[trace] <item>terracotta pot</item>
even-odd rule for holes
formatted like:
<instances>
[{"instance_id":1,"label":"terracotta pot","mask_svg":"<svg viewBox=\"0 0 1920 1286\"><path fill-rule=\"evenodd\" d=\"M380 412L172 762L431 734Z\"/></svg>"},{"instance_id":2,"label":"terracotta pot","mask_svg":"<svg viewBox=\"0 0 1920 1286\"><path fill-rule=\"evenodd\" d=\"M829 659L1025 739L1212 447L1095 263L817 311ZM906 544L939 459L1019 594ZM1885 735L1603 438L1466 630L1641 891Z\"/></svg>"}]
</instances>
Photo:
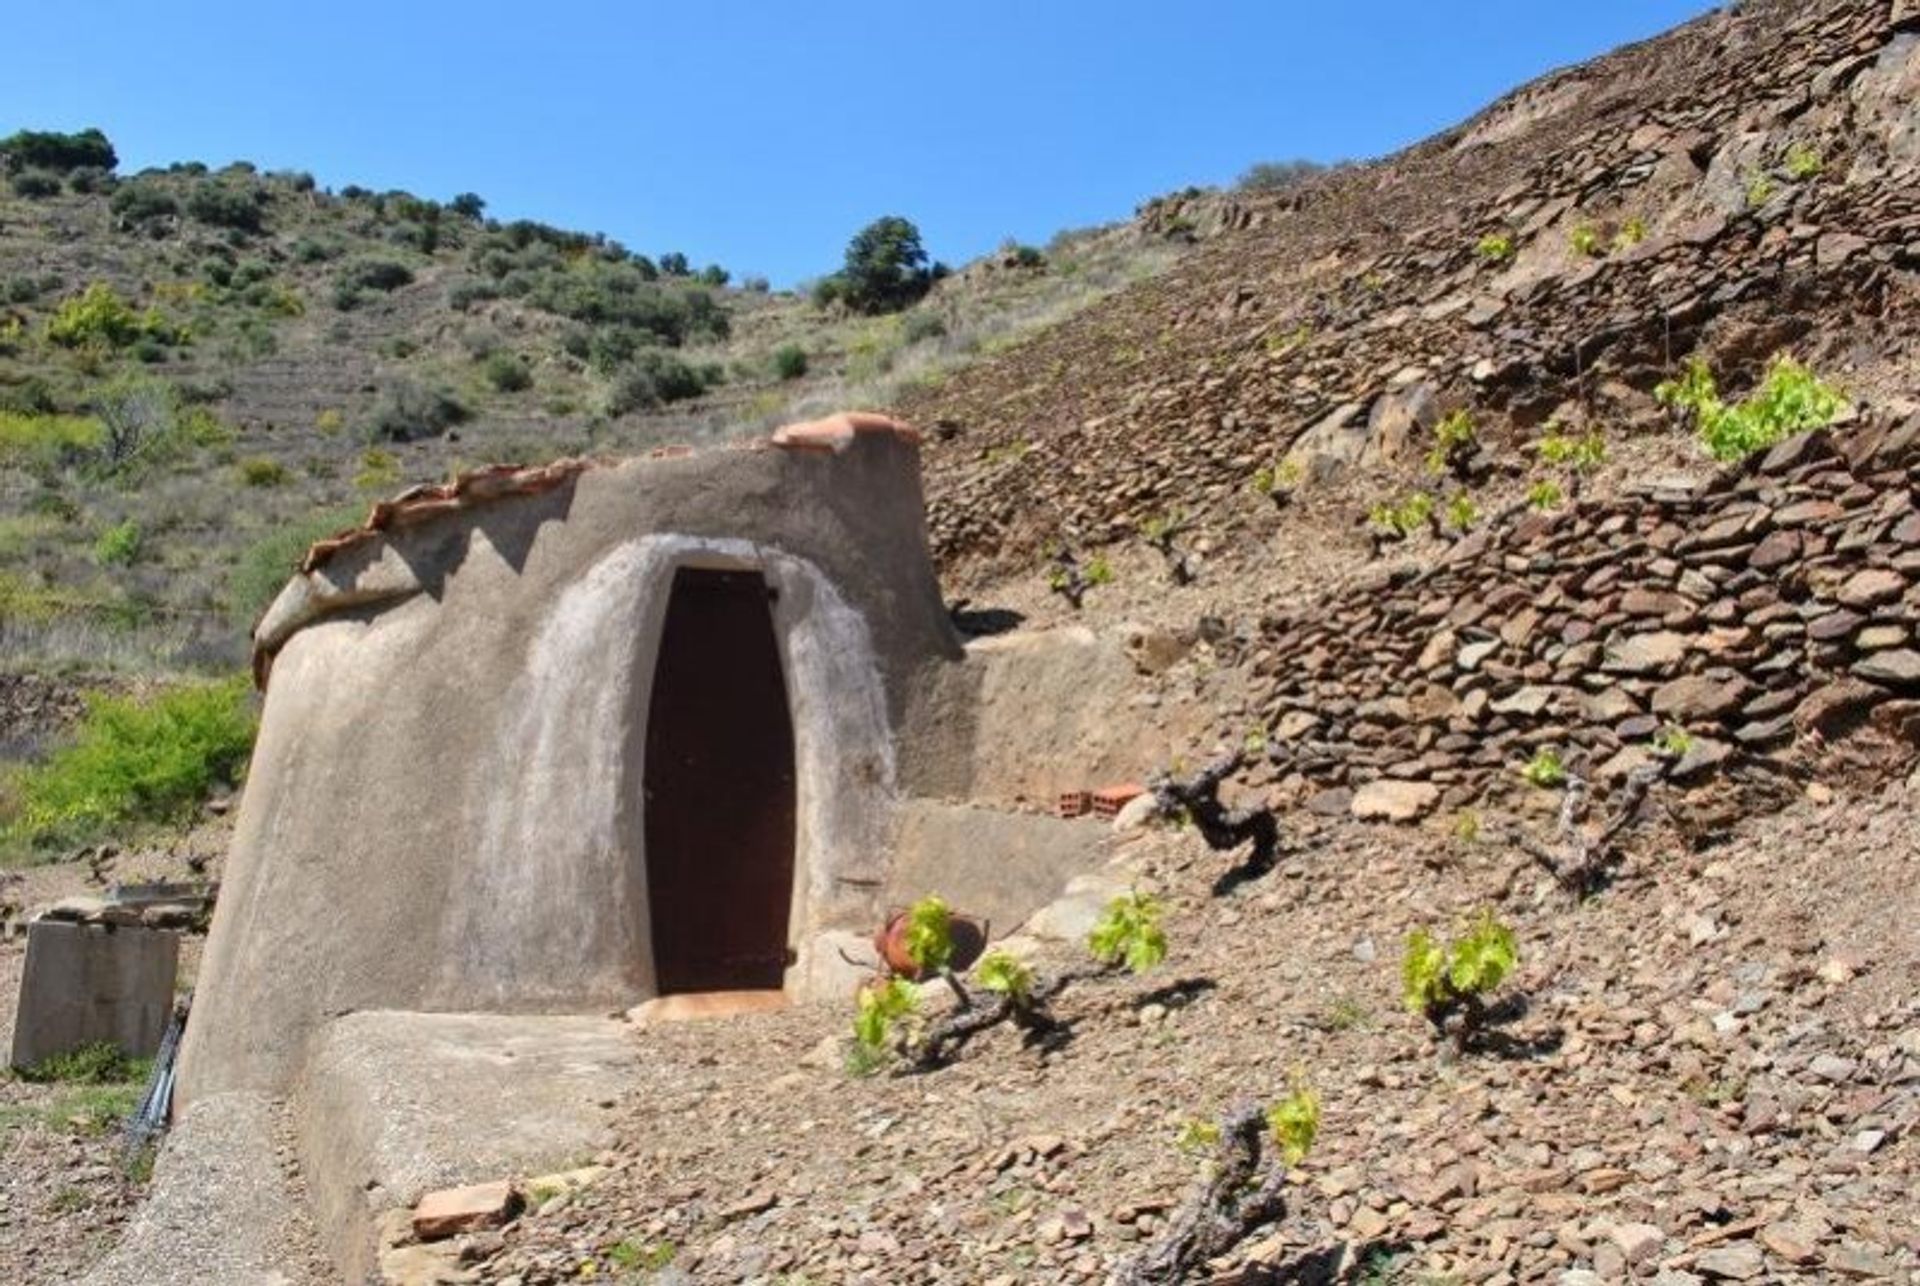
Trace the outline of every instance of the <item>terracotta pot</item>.
<instances>
[{"instance_id":1,"label":"terracotta pot","mask_svg":"<svg viewBox=\"0 0 1920 1286\"><path fill-rule=\"evenodd\" d=\"M893 911L881 929L874 935L873 945L885 968L894 976L914 981L924 981L927 975L917 968L907 952L906 945L909 911L903 908ZM957 973L966 970L984 953L989 927L985 921L955 912L950 918L953 952L950 965Z\"/></svg>"}]
</instances>

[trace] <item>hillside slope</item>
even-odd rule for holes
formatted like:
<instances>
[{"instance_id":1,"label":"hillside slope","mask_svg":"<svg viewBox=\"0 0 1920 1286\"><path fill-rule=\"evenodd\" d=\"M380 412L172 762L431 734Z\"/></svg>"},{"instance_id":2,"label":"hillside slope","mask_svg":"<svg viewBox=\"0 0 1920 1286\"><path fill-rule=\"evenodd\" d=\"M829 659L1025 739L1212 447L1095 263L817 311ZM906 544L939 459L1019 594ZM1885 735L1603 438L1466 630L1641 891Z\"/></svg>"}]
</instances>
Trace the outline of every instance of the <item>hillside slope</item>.
<instances>
[{"instance_id":1,"label":"hillside slope","mask_svg":"<svg viewBox=\"0 0 1920 1286\"><path fill-rule=\"evenodd\" d=\"M1366 509L1410 486L1443 411L1467 410L1497 462L1485 510L1520 492L1545 426L1602 432L1615 458L1590 486L1603 489L1650 468L1700 464L1651 394L1689 354L1702 353L1726 387L1745 392L1774 353L1789 349L1865 407L1897 416L1913 406L1920 246L1920 16L1908 0L1745 4L1525 87L1459 127L1391 158L1330 173L1249 212L1250 227L1211 242L1165 277L1112 298L899 408L944 433L928 457L936 548L973 588L1002 575L1035 577L1054 544L1122 541L1153 517L1182 513L1212 542L1279 558L1283 585L1317 585L1363 555ZM1291 456L1304 474L1293 509L1277 521L1250 483ZM1280 589L1269 562L1257 591Z\"/></svg>"},{"instance_id":2,"label":"hillside slope","mask_svg":"<svg viewBox=\"0 0 1920 1286\"><path fill-rule=\"evenodd\" d=\"M45 168L0 157L0 632L16 660L160 669L237 663L253 618L309 540L337 529L407 482L436 481L476 464L622 452L751 433L808 412L885 399L898 384L938 382L945 373L1174 261L1223 219L1193 207L1179 233L1134 221L1059 235L1046 251L1002 252L960 269L905 313L868 318L686 264L675 254L648 258L607 239L525 221L493 222L471 194L442 203L403 192L321 191L307 174L187 164L118 177L99 166Z\"/></svg>"}]
</instances>

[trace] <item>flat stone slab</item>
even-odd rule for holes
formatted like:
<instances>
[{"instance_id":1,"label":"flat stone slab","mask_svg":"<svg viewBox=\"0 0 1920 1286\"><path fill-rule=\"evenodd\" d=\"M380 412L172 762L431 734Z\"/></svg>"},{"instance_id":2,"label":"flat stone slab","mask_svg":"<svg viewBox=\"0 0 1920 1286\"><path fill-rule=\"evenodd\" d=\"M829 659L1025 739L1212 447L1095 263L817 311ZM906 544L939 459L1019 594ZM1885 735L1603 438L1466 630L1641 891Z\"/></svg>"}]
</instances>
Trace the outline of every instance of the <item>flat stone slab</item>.
<instances>
[{"instance_id":1,"label":"flat stone slab","mask_svg":"<svg viewBox=\"0 0 1920 1286\"><path fill-rule=\"evenodd\" d=\"M496 1181L427 1193L415 1207L411 1219L412 1231L422 1240L439 1240L460 1234L501 1227L524 1208L525 1200L516 1184L508 1180Z\"/></svg>"},{"instance_id":2,"label":"flat stone slab","mask_svg":"<svg viewBox=\"0 0 1920 1286\"><path fill-rule=\"evenodd\" d=\"M638 1083L638 1048L627 1024L604 1017L483 1015L372 1011L337 1018L321 1032L294 1094L300 1149L321 1239L346 1281L361 1281L376 1264L376 1220L387 1211L413 1208L427 1193L565 1170L588 1161L610 1143L608 1108Z\"/></svg>"},{"instance_id":3,"label":"flat stone slab","mask_svg":"<svg viewBox=\"0 0 1920 1286\"><path fill-rule=\"evenodd\" d=\"M10 1063L23 1068L100 1041L111 1044L133 1057L149 1057L156 1053L172 1011L180 935L172 931L110 924L87 924L41 919L30 924L27 953L13 1035Z\"/></svg>"}]
</instances>

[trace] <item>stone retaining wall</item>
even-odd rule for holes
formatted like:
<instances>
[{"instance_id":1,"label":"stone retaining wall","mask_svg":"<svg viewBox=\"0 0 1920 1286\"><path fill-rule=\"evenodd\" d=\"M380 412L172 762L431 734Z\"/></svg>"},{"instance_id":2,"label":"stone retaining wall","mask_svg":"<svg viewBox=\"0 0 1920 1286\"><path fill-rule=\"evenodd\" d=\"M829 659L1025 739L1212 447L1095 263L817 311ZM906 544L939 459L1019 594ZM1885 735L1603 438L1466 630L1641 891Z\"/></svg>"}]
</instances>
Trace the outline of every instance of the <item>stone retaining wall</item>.
<instances>
[{"instance_id":1,"label":"stone retaining wall","mask_svg":"<svg viewBox=\"0 0 1920 1286\"><path fill-rule=\"evenodd\" d=\"M1540 748L1553 748L1573 769L1616 780L1649 755L1652 739L1670 725L1688 730L1693 743L1676 773L1683 781L1743 753L1776 754L1810 738L1832 741L1869 727L1890 738L1906 758L1920 742L1920 539L1920 416L1905 423L1802 435L1695 488L1640 492L1475 533L1423 574L1385 573L1373 592L1350 593L1335 609L1265 621L1253 666L1268 694L1263 710L1282 784L1330 808L1361 787L1362 810L1415 814L1437 803L1463 804L1506 781Z\"/></svg>"}]
</instances>

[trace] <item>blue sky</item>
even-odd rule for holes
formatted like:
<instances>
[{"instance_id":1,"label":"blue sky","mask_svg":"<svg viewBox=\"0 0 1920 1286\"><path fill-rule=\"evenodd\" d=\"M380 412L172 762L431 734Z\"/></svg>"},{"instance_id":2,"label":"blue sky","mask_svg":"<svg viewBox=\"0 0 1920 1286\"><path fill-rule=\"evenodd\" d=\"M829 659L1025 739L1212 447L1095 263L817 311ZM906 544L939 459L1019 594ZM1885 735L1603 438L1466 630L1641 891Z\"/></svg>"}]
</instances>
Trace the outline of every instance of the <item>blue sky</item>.
<instances>
[{"instance_id":1,"label":"blue sky","mask_svg":"<svg viewBox=\"0 0 1920 1286\"><path fill-rule=\"evenodd\" d=\"M957 264L1012 236L1039 243L1057 229L1123 218L1143 198L1190 184L1226 184L1255 160L1377 156L1448 126L1527 78L1662 30L1712 7L1698 0L1620 0L1567 6L1531 0L1331 0L1148 0L904 3L522 3L335 0L322 4L212 0L25 0L9 13L7 73L0 81L0 129L102 127L117 144L124 170L188 159L310 170L326 186L398 187L436 198L476 190L494 214L604 232L647 254L673 249L784 285L835 267L851 232L882 213L916 220L931 254Z\"/></svg>"}]
</instances>

